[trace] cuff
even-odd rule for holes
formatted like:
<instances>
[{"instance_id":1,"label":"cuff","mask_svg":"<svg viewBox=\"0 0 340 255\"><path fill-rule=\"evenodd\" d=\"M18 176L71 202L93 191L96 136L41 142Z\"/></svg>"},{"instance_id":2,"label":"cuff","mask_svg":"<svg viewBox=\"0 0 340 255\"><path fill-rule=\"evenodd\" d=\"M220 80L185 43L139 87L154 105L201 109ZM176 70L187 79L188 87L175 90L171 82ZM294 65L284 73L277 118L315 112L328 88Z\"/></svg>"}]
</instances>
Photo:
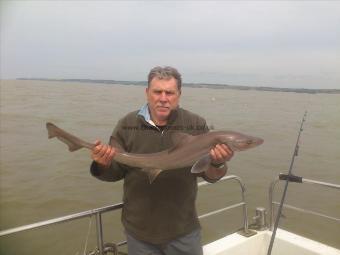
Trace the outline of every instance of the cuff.
<instances>
[{"instance_id":1,"label":"cuff","mask_svg":"<svg viewBox=\"0 0 340 255\"><path fill-rule=\"evenodd\" d=\"M218 169L217 167L218 171L225 172L222 175L217 178L210 178L210 177L206 175L206 172L202 172L202 173L201 177L208 182L213 183L217 182L219 180L226 175L228 168L227 164L223 163Z\"/></svg>"},{"instance_id":2,"label":"cuff","mask_svg":"<svg viewBox=\"0 0 340 255\"><path fill-rule=\"evenodd\" d=\"M90 171L93 176L97 177L101 175L102 173L101 169L98 164L97 162L93 161L90 167Z\"/></svg>"}]
</instances>

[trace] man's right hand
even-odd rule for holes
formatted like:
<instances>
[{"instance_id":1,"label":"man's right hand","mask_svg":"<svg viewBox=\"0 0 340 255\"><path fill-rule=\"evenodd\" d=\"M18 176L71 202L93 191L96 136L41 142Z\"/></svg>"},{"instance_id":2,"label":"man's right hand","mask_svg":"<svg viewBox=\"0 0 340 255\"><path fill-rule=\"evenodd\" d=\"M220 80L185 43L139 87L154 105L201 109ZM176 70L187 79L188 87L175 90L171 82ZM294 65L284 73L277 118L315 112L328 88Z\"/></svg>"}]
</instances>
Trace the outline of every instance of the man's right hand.
<instances>
[{"instance_id":1,"label":"man's right hand","mask_svg":"<svg viewBox=\"0 0 340 255\"><path fill-rule=\"evenodd\" d=\"M101 141L97 140L95 142L95 146L92 151L91 155L92 159L102 167L107 168L111 165L111 162L114 157L116 153L116 149L108 145L101 143Z\"/></svg>"}]
</instances>

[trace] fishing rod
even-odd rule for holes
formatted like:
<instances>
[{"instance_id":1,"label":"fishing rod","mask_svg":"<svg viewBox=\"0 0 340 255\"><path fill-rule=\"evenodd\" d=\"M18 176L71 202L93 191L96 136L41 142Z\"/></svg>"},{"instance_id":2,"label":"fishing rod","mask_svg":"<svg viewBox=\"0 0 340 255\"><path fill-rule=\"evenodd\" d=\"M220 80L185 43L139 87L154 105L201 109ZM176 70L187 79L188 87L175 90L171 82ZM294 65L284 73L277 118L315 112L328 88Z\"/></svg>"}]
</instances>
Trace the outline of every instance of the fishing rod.
<instances>
[{"instance_id":1,"label":"fishing rod","mask_svg":"<svg viewBox=\"0 0 340 255\"><path fill-rule=\"evenodd\" d=\"M283 179L286 180L284 190L279 207L275 221L274 227L271 238L270 243L268 250L267 255L270 255L271 253L279 222L279 220L281 216L283 205L285 199L289 181L293 181L295 180L297 176L292 175L292 170L296 155L297 156L298 156L299 144L300 136L303 130L303 125L306 119L307 113L307 111L305 111L301 123L295 147L290 166L288 173Z\"/></svg>"}]
</instances>

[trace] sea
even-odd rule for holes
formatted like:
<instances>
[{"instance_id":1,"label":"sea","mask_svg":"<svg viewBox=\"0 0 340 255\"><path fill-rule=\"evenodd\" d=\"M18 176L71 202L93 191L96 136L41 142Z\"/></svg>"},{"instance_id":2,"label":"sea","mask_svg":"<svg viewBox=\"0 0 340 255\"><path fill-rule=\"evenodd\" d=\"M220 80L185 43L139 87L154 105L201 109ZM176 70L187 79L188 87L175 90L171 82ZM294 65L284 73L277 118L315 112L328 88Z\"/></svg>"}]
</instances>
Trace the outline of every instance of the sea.
<instances>
[{"instance_id":1,"label":"sea","mask_svg":"<svg viewBox=\"0 0 340 255\"><path fill-rule=\"evenodd\" d=\"M90 175L89 168L91 161L90 152L85 149L70 153L65 145L56 139L48 140L45 122L51 122L89 142L99 140L107 142L118 120L127 113L138 109L146 102L145 87L129 85L28 80L1 80L0 149L0 230L6 229L118 203L122 201L122 182L102 182ZM263 138L264 142L260 147L237 153L229 163L228 175L238 175L245 184L249 223L254 223L255 207L269 208L268 193L271 182L278 178L279 173L288 173L302 118L306 110L307 114L300 139L298 155L295 159L292 173L305 178L340 185L340 94L317 94L226 89L183 87L179 105L205 118L209 126L215 130L232 130ZM96 246L96 230L94 216L83 219L0 237L0 254L83 254L94 250ZM280 220L279 227L335 247L340 248L340 221L304 213L285 208ZM285 203L340 219L340 190L327 188L317 185L290 183ZM197 202L197 208L199 215L228 206L241 201L240 187L236 181L228 180L199 188ZM243 221L241 208L235 208L201 220L203 245L240 229ZM103 214L104 242L117 243L126 239L120 220L120 210ZM280 182L274 192L274 201L280 201L284 184Z\"/></svg>"}]
</instances>

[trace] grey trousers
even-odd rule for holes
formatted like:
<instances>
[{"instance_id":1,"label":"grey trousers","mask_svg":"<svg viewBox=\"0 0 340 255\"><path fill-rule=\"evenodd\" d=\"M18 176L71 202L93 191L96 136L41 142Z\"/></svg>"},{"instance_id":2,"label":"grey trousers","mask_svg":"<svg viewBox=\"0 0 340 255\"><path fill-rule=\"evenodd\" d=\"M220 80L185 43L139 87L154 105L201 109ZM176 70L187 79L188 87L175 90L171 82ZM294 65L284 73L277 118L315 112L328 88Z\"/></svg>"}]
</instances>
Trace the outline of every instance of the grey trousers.
<instances>
[{"instance_id":1,"label":"grey trousers","mask_svg":"<svg viewBox=\"0 0 340 255\"><path fill-rule=\"evenodd\" d=\"M198 229L184 236L182 236L165 244L157 245L138 240L126 233L127 239L128 251L128 255L203 255L201 240L201 233L200 229Z\"/></svg>"}]
</instances>

